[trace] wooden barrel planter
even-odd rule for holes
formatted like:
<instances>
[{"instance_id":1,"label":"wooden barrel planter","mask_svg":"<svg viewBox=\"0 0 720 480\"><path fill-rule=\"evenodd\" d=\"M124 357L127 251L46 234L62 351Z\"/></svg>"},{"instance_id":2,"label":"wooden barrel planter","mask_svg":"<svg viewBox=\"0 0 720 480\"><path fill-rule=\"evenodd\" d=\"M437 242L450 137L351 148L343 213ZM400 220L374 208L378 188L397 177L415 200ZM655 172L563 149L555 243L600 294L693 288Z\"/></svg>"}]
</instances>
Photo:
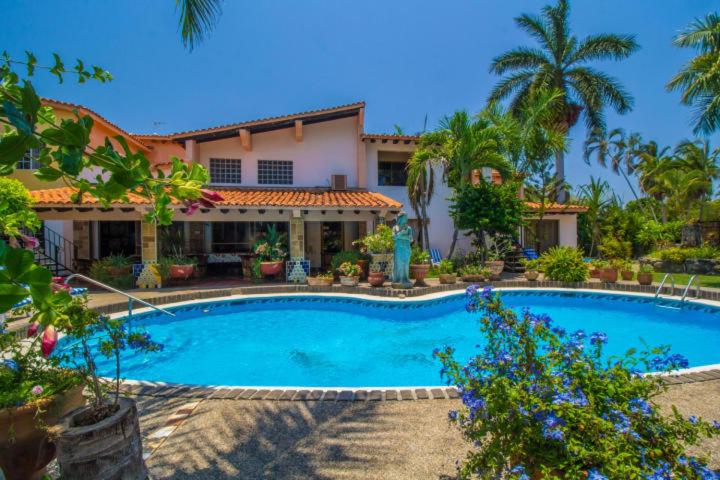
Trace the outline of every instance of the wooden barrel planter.
<instances>
[{"instance_id":1,"label":"wooden barrel planter","mask_svg":"<svg viewBox=\"0 0 720 480\"><path fill-rule=\"evenodd\" d=\"M80 425L81 421L90 411L89 407L82 407L72 411L61 420L55 439L58 452L58 459L64 480L83 480L87 479L106 480L145 480L149 475L142 456L142 447L137 408L134 400L127 398L119 398L119 409L111 416L91 425Z\"/></svg>"}]
</instances>

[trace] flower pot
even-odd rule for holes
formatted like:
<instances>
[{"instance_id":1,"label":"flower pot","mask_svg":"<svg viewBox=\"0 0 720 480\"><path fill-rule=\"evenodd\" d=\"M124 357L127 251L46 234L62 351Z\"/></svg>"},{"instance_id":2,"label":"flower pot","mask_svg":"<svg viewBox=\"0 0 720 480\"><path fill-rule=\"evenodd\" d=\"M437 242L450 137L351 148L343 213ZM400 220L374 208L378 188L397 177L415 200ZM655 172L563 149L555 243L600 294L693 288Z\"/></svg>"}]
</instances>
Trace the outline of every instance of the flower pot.
<instances>
[{"instance_id":1,"label":"flower pot","mask_svg":"<svg viewBox=\"0 0 720 480\"><path fill-rule=\"evenodd\" d=\"M600 278L601 276L601 270L596 268L590 270L589 274L591 278Z\"/></svg>"},{"instance_id":2,"label":"flower pot","mask_svg":"<svg viewBox=\"0 0 720 480\"><path fill-rule=\"evenodd\" d=\"M340 282L342 286L349 286L353 287L358 285L359 281L359 276L342 276L341 274L340 278Z\"/></svg>"},{"instance_id":3,"label":"flower pot","mask_svg":"<svg viewBox=\"0 0 720 480\"><path fill-rule=\"evenodd\" d=\"M130 265L126 266L119 267L115 266L111 266L107 267L107 270L110 275L115 277L127 275L132 273L132 267L133 266Z\"/></svg>"},{"instance_id":4,"label":"flower pot","mask_svg":"<svg viewBox=\"0 0 720 480\"><path fill-rule=\"evenodd\" d=\"M194 268L194 264L190 264L186 265L172 265L170 268L170 279L179 279L186 280L193 274Z\"/></svg>"},{"instance_id":5,"label":"flower pot","mask_svg":"<svg viewBox=\"0 0 720 480\"><path fill-rule=\"evenodd\" d=\"M539 276L539 272L535 270L526 270L524 273L525 278L529 281L535 281L537 280Z\"/></svg>"},{"instance_id":6,"label":"flower pot","mask_svg":"<svg viewBox=\"0 0 720 480\"><path fill-rule=\"evenodd\" d=\"M485 280L485 276L483 275L464 275L460 278L462 278L463 282L472 283L480 282L484 282Z\"/></svg>"},{"instance_id":7,"label":"flower pot","mask_svg":"<svg viewBox=\"0 0 720 480\"><path fill-rule=\"evenodd\" d=\"M604 282L615 283L618 277L618 273L617 269L613 268L605 268L601 270L601 274L600 279Z\"/></svg>"},{"instance_id":8,"label":"flower pot","mask_svg":"<svg viewBox=\"0 0 720 480\"><path fill-rule=\"evenodd\" d=\"M383 272L370 272L368 276L368 280L369 284L373 287L382 287L384 284L385 280L385 276Z\"/></svg>"},{"instance_id":9,"label":"flower pot","mask_svg":"<svg viewBox=\"0 0 720 480\"><path fill-rule=\"evenodd\" d=\"M499 260L497 261L490 261L486 262L485 266L491 271L491 279L496 280L500 279L500 276L504 269L504 260Z\"/></svg>"},{"instance_id":10,"label":"flower pot","mask_svg":"<svg viewBox=\"0 0 720 480\"><path fill-rule=\"evenodd\" d=\"M331 277L307 277L307 282L309 286L332 286L333 282L333 278Z\"/></svg>"},{"instance_id":11,"label":"flower pot","mask_svg":"<svg viewBox=\"0 0 720 480\"><path fill-rule=\"evenodd\" d=\"M0 410L0 468L8 479L40 479L45 471L45 466L55 457L56 451L55 444L50 441L47 430L42 428L42 424L53 428L59 422L61 417L83 404L82 386L76 386L63 393L26 405Z\"/></svg>"},{"instance_id":12,"label":"flower pot","mask_svg":"<svg viewBox=\"0 0 720 480\"><path fill-rule=\"evenodd\" d=\"M260 262L260 269L262 276L274 276L279 274L282 270L283 262L281 261L274 261L270 262Z\"/></svg>"},{"instance_id":13,"label":"flower pot","mask_svg":"<svg viewBox=\"0 0 720 480\"><path fill-rule=\"evenodd\" d=\"M637 280L640 285L651 285L653 280L653 273L651 272L639 272L637 275Z\"/></svg>"},{"instance_id":14,"label":"flower pot","mask_svg":"<svg viewBox=\"0 0 720 480\"><path fill-rule=\"evenodd\" d=\"M620 275L621 273L621 278L626 281L629 281L633 279L634 272L631 270L621 270Z\"/></svg>"},{"instance_id":15,"label":"flower pot","mask_svg":"<svg viewBox=\"0 0 720 480\"><path fill-rule=\"evenodd\" d=\"M56 443L58 451L58 460L64 480L97 479L145 480L149 475L142 456L142 445L136 404L133 399L121 397L118 402L119 408L113 415L93 424L81 425L80 420L91 411L89 405L76 409L64 416L57 429Z\"/></svg>"},{"instance_id":16,"label":"flower pot","mask_svg":"<svg viewBox=\"0 0 720 480\"><path fill-rule=\"evenodd\" d=\"M424 280L429 270L430 266L429 264L411 264L409 268L410 270L410 277L415 279L415 286L425 286L427 285Z\"/></svg>"},{"instance_id":17,"label":"flower pot","mask_svg":"<svg viewBox=\"0 0 720 480\"><path fill-rule=\"evenodd\" d=\"M458 277L454 274L439 274L439 280L440 284L452 284L456 283Z\"/></svg>"}]
</instances>

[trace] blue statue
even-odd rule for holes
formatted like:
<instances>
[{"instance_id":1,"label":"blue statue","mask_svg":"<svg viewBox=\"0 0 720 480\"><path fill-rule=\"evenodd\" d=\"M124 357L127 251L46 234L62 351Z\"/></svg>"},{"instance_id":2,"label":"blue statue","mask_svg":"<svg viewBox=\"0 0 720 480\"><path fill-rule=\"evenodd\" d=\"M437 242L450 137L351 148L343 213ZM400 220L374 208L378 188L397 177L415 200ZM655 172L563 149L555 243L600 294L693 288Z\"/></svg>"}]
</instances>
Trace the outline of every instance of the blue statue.
<instances>
[{"instance_id":1,"label":"blue statue","mask_svg":"<svg viewBox=\"0 0 720 480\"><path fill-rule=\"evenodd\" d=\"M409 278L409 271L411 247L413 236L412 228L407 223L408 220L406 212L401 212L398 216L396 225L393 228L394 250L392 284L392 288L412 288L412 284Z\"/></svg>"}]
</instances>

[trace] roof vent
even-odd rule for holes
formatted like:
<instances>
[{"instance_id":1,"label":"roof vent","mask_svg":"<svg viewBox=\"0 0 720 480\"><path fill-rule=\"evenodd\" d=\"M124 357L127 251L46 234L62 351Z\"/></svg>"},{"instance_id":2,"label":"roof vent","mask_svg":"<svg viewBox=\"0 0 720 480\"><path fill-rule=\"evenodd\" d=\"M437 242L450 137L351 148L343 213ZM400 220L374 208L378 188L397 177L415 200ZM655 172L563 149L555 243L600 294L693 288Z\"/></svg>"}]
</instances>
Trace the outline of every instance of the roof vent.
<instances>
[{"instance_id":1,"label":"roof vent","mask_svg":"<svg viewBox=\"0 0 720 480\"><path fill-rule=\"evenodd\" d=\"M347 190L347 175L336 174L331 176L331 190L338 191Z\"/></svg>"}]
</instances>

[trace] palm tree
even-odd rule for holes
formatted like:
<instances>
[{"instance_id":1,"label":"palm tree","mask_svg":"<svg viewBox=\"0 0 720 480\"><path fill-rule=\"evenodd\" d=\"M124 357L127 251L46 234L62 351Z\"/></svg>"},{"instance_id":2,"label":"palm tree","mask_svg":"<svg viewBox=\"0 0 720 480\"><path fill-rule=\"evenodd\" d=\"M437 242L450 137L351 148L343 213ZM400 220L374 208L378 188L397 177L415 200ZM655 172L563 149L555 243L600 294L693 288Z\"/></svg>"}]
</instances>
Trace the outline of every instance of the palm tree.
<instances>
[{"instance_id":1,"label":"palm tree","mask_svg":"<svg viewBox=\"0 0 720 480\"><path fill-rule=\"evenodd\" d=\"M176 7L179 11L179 27L183 44L187 48L191 50L198 44L202 42L209 31L213 29L218 18L221 12L220 0L176 0Z\"/></svg>"},{"instance_id":2,"label":"palm tree","mask_svg":"<svg viewBox=\"0 0 720 480\"><path fill-rule=\"evenodd\" d=\"M435 185L435 171L432 164L430 153L426 150L419 150L414 153L407 165L407 181L408 195L411 207L419 221L419 236L421 245L425 249L430 249L429 238L427 208L433 196Z\"/></svg>"},{"instance_id":3,"label":"palm tree","mask_svg":"<svg viewBox=\"0 0 720 480\"><path fill-rule=\"evenodd\" d=\"M665 201L669 194L672 194L672 190L669 190L666 173L673 169L674 165L673 157L670 153L670 147L659 147L655 141L650 141L640 147L637 163L635 167L638 173L638 180L640 188L643 192L652 197L662 204L662 219L663 223L667 221L667 205Z\"/></svg>"},{"instance_id":4,"label":"palm tree","mask_svg":"<svg viewBox=\"0 0 720 480\"><path fill-rule=\"evenodd\" d=\"M712 150L708 140L697 140L693 142L685 140L676 147L675 151L678 167L687 172L686 184L684 190L689 197L699 203L699 218L702 222L705 203L711 199L714 189L714 184L720 177L720 168L717 163L720 153L719 149Z\"/></svg>"},{"instance_id":5,"label":"palm tree","mask_svg":"<svg viewBox=\"0 0 720 480\"><path fill-rule=\"evenodd\" d=\"M720 128L720 16L716 13L710 13L703 19L696 19L689 25L687 29L674 38L674 42L676 46L683 48L690 48L696 51L697 55L680 70L670 81L666 87L670 90L681 90L681 104L694 106L695 110L693 115L694 133L710 134Z\"/></svg>"},{"instance_id":6,"label":"palm tree","mask_svg":"<svg viewBox=\"0 0 720 480\"><path fill-rule=\"evenodd\" d=\"M473 172L483 168L490 168L498 171L502 178L509 178L512 172L512 166L503 154L503 140L500 129L481 115L473 119L466 111L462 110L443 118L438 129L422 135L415 155L421 155L431 160L432 165L439 165L442 169L444 182L456 192L472 182ZM453 255L459 231L455 228L449 254Z\"/></svg>"},{"instance_id":7,"label":"palm tree","mask_svg":"<svg viewBox=\"0 0 720 480\"><path fill-rule=\"evenodd\" d=\"M490 95L490 101L498 101L512 97L510 105L513 111L519 110L524 100L535 91L542 89L558 89L564 94L563 107L555 121L567 132L576 122L582 114L589 129L604 127L604 109L609 106L622 115L632 109L633 99L618 80L586 64L598 60L621 60L629 57L639 47L633 35L598 34L592 35L581 40L571 33L569 22L569 6L567 0L559 0L555 6L545 6L540 15L523 14L515 19L517 26L535 39L539 44L539 48L519 47L502 54L493 60L490 71L498 75L507 75L495 86ZM564 151L558 150L556 154L556 173L560 179L564 179Z\"/></svg>"},{"instance_id":8,"label":"palm tree","mask_svg":"<svg viewBox=\"0 0 720 480\"><path fill-rule=\"evenodd\" d=\"M585 214L591 229L591 242L589 254L592 258L596 245L599 243L601 235L600 224L601 217L605 208L614 203L614 196L610 195L611 190L607 181L595 178L591 176L590 183L579 187L579 196L581 203L589 209Z\"/></svg>"}]
</instances>

